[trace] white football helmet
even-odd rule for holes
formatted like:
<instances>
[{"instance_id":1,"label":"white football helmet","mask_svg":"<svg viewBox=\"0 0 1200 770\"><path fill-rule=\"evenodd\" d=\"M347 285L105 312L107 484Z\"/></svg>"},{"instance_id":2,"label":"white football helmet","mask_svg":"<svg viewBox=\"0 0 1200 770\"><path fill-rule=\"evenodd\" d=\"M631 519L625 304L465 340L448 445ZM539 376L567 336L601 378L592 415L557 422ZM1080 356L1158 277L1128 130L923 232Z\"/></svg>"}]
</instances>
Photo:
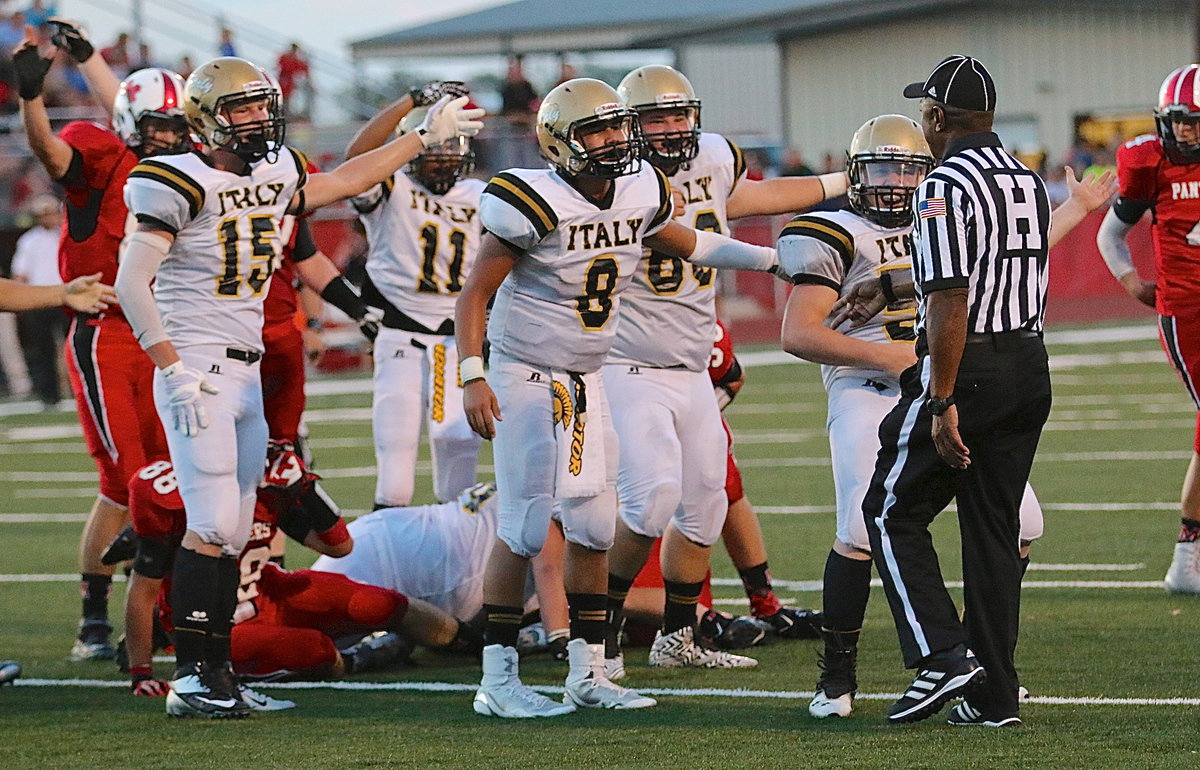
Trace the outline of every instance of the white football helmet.
<instances>
[{"instance_id":1,"label":"white football helmet","mask_svg":"<svg viewBox=\"0 0 1200 770\"><path fill-rule=\"evenodd\" d=\"M133 73L121 83L114 102L112 118L114 129L122 138L128 146L140 155L163 154L183 152L190 148L187 125L183 107L184 82L180 76L168 70L159 68L146 68ZM146 145L143 135L142 119L150 117L177 124L181 136L176 145L166 148L152 148Z\"/></svg>"}]
</instances>

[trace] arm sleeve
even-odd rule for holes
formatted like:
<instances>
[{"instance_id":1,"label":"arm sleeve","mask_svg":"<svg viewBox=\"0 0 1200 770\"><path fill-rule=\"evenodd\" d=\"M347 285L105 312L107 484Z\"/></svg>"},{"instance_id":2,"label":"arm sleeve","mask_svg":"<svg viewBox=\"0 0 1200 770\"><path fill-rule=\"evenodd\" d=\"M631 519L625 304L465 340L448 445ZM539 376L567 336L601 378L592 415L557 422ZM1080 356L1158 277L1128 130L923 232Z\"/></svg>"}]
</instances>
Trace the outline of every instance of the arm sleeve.
<instances>
[{"instance_id":1,"label":"arm sleeve","mask_svg":"<svg viewBox=\"0 0 1200 770\"><path fill-rule=\"evenodd\" d=\"M140 346L145 349L168 339L150 287L158 268L164 260L171 245L163 238L146 232L138 231L127 236L122 243L120 258L115 287L124 314L129 323Z\"/></svg>"},{"instance_id":2,"label":"arm sleeve","mask_svg":"<svg viewBox=\"0 0 1200 770\"><path fill-rule=\"evenodd\" d=\"M958 187L937 177L926 179L919 188L914 199L914 244L916 248L914 259L921 263L922 293L968 286L971 268L967 243L967 232L973 220L973 213L968 199Z\"/></svg>"},{"instance_id":3,"label":"arm sleeve","mask_svg":"<svg viewBox=\"0 0 1200 770\"><path fill-rule=\"evenodd\" d=\"M308 259L315 255L318 251L306 217L302 216L296 220L291 259L295 264Z\"/></svg>"},{"instance_id":4,"label":"arm sleeve","mask_svg":"<svg viewBox=\"0 0 1200 770\"><path fill-rule=\"evenodd\" d=\"M1118 279L1135 270L1126 237L1132 228L1132 224L1125 221L1114 208L1107 212L1097 232L1097 246L1108 268L1114 277Z\"/></svg>"}]
</instances>

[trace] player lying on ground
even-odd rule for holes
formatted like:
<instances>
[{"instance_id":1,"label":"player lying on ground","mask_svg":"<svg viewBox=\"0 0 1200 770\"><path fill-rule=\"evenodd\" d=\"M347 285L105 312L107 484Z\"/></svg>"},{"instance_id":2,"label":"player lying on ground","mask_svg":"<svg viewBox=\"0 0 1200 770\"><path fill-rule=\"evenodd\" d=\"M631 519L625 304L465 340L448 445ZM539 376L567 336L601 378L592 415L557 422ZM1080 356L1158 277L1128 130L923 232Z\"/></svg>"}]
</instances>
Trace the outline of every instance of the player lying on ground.
<instances>
[{"instance_id":1,"label":"player lying on ground","mask_svg":"<svg viewBox=\"0 0 1200 770\"><path fill-rule=\"evenodd\" d=\"M286 571L269 562L269 545L278 528L316 552L335 558L352 552L355 542L330 500L301 499L283 477L268 477L277 485L262 487L257 499L252 537L239 558L240 582L230 649L235 672L254 679L301 678L330 678L358 672L380 664L378 645L339 652L333 640L348 636L359 638L376 631L393 631L414 643L433 648L479 649L471 629L435 606L393 590L356 582L343 576L309 570ZM126 639L134 695L164 695L167 684L153 678L151 664L153 615L156 607L164 628L171 630L170 567L187 525L172 464L160 461L141 468L130 484L131 509L138 550L130 578L126 611ZM312 484L311 478L297 483Z\"/></svg>"}]
</instances>

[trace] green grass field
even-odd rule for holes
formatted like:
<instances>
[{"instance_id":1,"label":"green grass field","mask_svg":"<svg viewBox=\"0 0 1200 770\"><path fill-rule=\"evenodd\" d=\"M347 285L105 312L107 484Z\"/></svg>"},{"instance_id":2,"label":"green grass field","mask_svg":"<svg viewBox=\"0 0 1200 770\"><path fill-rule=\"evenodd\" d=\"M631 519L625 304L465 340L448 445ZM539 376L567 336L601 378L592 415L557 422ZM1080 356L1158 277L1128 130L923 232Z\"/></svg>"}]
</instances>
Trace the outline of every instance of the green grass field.
<instances>
[{"instance_id":1,"label":"green grass field","mask_svg":"<svg viewBox=\"0 0 1200 770\"><path fill-rule=\"evenodd\" d=\"M19 659L25 668L23 686L0 689L0 730L7 740L1 767L519 767L865 767L1192 768L1200 766L1196 729L1200 703L1195 647L1200 635L1200 597L1166 595L1161 586L1178 527L1177 499L1195 427L1195 411L1147 325L1120 342L1115 334L1059 333L1050 337L1056 402L1031 479L1046 510L1046 535L1036 546L1025 586L1018 667L1034 699L1023 707L1024 727L1006 731L948 727L940 718L904 728L884 724L885 705L908 683L881 589L873 591L860 660L860 698L851 719L817 722L805 710L817 675L815 644L791 641L756 650L761 666L749 671L652 671L637 650L628 655L631 687L663 691L657 709L627 713L581 713L533 724L484 719L471 712L469 686L478 676L475 662L419 652L416 667L367 675L382 688L349 692L325 686L272 693L297 700L298 708L231 724L168 721L159 699L135 699L121 686L62 684L61 680L123 680L110 664L75 664L66 659L77 619L76 552L80 522L94 495L93 471L71 414L0 416L0 658ZM819 581L833 532L833 494L824 426L824 396L815 366L750 365L747 386L730 410L748 494L760 511L779 594L797 606L819 606ZM368 395L349 380L325 381L308 406L313 445L328 491L349 511L369 508L373 489ZM950 580L959 574L956 525L950 512L934 525L945 572ZM527 683L561 684L565 665L534 658L522 666ZM713 588L726 610L744 608L739 587L726 583ZM721 552L714 558L714 577L727 580L736 574ZM312 560L298 547L289 553L289 566L303 566ZM119 618L124 584L116 584L111 614ZM428 502L428 476L417 481ZM748 362L763 356L744 349ZM438 684L422 692L414 683Z\"/></svg>"}]
</instances>

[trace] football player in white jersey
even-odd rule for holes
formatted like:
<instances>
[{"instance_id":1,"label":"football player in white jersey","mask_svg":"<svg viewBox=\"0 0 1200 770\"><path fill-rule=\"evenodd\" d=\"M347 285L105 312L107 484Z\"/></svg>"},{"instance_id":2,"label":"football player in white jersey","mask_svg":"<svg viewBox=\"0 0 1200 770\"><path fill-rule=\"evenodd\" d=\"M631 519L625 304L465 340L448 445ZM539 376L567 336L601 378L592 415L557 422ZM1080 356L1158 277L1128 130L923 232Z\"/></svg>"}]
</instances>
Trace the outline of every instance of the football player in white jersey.
<instances>
[{"instance_id":1,"label":"football player in white jersey","mask_svg":"<svg viewBox=\"0 0 1200 770\"><path fill-rule=\"evenodd\" d=\"M363 294L368 305L382 309L382 327L374 348L373 426L377 467L375 507L407 506L413 497L415 466L423 425L430 444L435 498L444 502L475 482L480 439L465 421L457 372L458 361L454 337L454 302L473 263L481 234L477 212L484 182L469 178L475 163L469 137L458 136L427 148L404 169L352 201L365 228L369 245ZM349 159L383 144L396 129L402 135L416 130L430 107L441 95L465 96L463 83L435 81L412 91L378 114L357 133L345 152Z\"/></svg>"},{"instance_id":2,"label":"football player in white jersey","mask_svg":"<svg viewBox=\"0 0 1200 770\"><path fill-rule=\"evenodd\" d=\"M836 494L837 525L835 541L827 558L824 575L821 677L808 711L816 718L850 715L856 684L857 643L866 611L871 575L870 546L861 504L875 468L879 424L900 396L899 374L915 363L913 326L916 312L911 269L912 194L935 162L919 126L908 117L887 114L867 121L853 136L848 153L850 181L848 210L800 215L784 228L778 242L781 270L795 285L787 306L782 329L782 347L798 357L823 364L822 375L828 394L828 427ZM1084 195L1075 195L1057 211L1051 240L1056 243L1087 212L1106 199L1104 176L1091 181ZM857 294L865 284L880 286L885 303L848 324L832 310L839 298ZM1042 511L1029 485L1021 504L1021 556L1027 566L1030 544L1042 535Z\"/></svg>"},{"instance_id":3,"label":"football player in white jersey","mask_svg":"<svg viewBox=\"0 0 1200 770\"><path fill-rule=\"evenodd\" d=\"M717 402L707 371L716 325L714 271L648 248L623 299L615 343L602 371L606 389L624 407L613 415L620 446L618 489L620 519L610 561L608 654L610 672L623 669L616 642L625 595L645 562L655 539L663 536L661 563L666 589L663 626L650 651L651 666L746 667L756 665L753 659L704 649L695 643L695 606L709 568L711 547L721 534L726 515L726 439ZM845 191L845 177L840 172L819 177L792 177L757 182L745 179L745 164L740 149L720 135L700 131L700 102L687 78L669 66L655 65L634 69L617 88L625 104L637 112L643 137L643 158L667 176L682 210L675 213L688 228L728 234L730 218L797 212ZM766 573L766 564L745 566Z\"/></svg>"},{"instance_id":4,"label":"football player in white jersey","mask_svg":"<svg viewBox=\"0 0 1200 770\"><path fill-rule=\"evenodd\" d=\"M655 701L612 684L603 673L608 552L615 531L617 442L599 369L613 342L621 298L642 258L642 244L703 265L768 270L777 262L773 251L673 223L670 186L661 172L640 163L637 120L608 84L581 77L556 86L544 99L535 120L541 151L552 167L544 170L512 169L493 177L481 199L480 214L485 232L476 263L457 302L456 327L465 410L473 429L486 439L494 438L500 512L497 543L491 554L485 586L486 634L482 682L473 704L478 713L506 717L555 716L581 707L636 708L654 705ZM565 579L570 615L569 670L564 703L553 702L519 682L515 647L528 560L543 548L554 502L559 502L566 545ZM487 306L494 294L496 300L486 323L491 352L490 373L485 377L482 357Z\"/></svg>"},{"instance_id":5,"label":"football player in white jersey","mask_svg":"<svg viewBox=\"0 0 1200 770\"><path fill-rule=\"evenodd\" d=\"M280 249L277 225L285 214L304 212L365 191L429 146L461 133L476 133L482 111L463 110L466 99L441 99L420 130L324 174L307 175L304 157L283 144L284 124L278 92L251 61L224 56L197 67L184 86L184 105L189 124L205 143L205 151L145 160L130 173L124 196L138 228L123 241L116 290L138 340L157 367L154 391L187 514L188 528L174 564L173 603L178 667L167 701L168 715L218 718L246 716L248 708L238 694L229 663L229 637L238 581L237 556L249 538L257 485L263 473L267 444L258 362L262 354L262 304Z\"/></svg>"}]
</instances>

